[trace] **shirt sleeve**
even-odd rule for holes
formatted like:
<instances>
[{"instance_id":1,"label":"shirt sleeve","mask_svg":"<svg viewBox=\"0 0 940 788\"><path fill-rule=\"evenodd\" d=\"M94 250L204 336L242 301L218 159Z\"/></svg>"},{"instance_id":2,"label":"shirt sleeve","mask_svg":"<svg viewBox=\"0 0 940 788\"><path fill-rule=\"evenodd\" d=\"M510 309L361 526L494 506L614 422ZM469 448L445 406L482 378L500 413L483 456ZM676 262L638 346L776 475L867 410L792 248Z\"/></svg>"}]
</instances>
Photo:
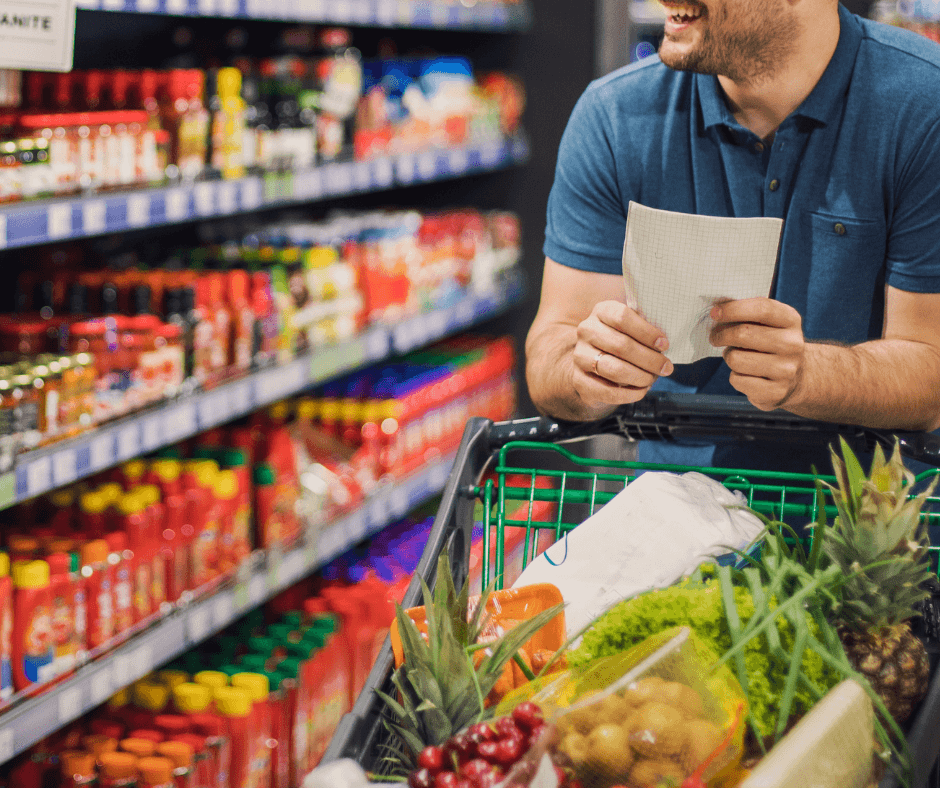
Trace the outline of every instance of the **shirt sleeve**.
<instances>
[{"instance_id":1,"label":"shirt sleeve","mask_svg":"<svg viewBox=\"0 0 940 788\"><path fill-rule=\"evenodd\" d=\"M889 232L886 265L886 281L888 285L904 291L926 293L940 292L940 119L936 119L924 135L920 135L911 155L901 165L896 181L896 199Z\"/></svg>"},{"instance_id":2,"label":"shirt sleeve","mask_svg":"<svg viewBox=\"0 0 940 788\"><path fill-rule=\"evenodd\" d=\"M560 145L554 181L548 201L545 255L558 263L582 270L616 274L622 273L622 250L625 236L626 210L618 181L615 151L621 150L620 144L612 138L611 124L602 100L602 91L592 85L580 98L571 115Z\"/></svg>"}]
</instances>

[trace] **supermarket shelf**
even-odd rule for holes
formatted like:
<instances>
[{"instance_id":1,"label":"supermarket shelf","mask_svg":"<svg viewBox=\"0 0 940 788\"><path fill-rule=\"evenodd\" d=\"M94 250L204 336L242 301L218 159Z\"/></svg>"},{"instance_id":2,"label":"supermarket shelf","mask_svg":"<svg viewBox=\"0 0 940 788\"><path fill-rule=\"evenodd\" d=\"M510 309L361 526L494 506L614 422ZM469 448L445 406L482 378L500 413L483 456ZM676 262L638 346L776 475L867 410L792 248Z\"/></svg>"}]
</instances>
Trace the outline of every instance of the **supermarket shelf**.
<instances>
[{"instance_id":1,"label":"supermarket shelf","mask_svg":"<svg viewBox=\"0 0 940 788\"><path fill-rule=\"evenodd\" d=\"M126 417L71 440L21 455L16 468L0 478L0 509L66 485L132 458L178 442L201 432L250 413L263 406L296 394L311 386L346 372L416 348L462 330L500 313L521 300L524 293L522 276L511 279L500 292L466 295L447 307L422 314L391 326L376 327L353 339L300 357L283 366L268 368L193 396L179 399Z\"/></svg>"},{"instance_id":2,"label":"supermarket shelf","mask_svg":"<svg viewBox=\"0 0 940 788\"><path fill-rule=\"evenodd\" d=\"M653 27L662 27L664 23L665 14L662 6L651 0L633 0L629 6L629 11L631 20L634 25Z\"/></svg>"},{"instance_id":3,"label":"supermarket shelf","mask_svg":"<svg viewBox=\"0 0 940 788\"><path fill-rule=\"evenodd\" d=\"M419 472L395 484L388 485L378 491L359 509L307 535L303 544L282 554L258 552L246 571L226 586L215 592L188 604L183 604L148 629L107 654L79 668L72 676L35 697L23 701L0 715L0 763L6 762L64 725L75 720L107 700L110 696L229 625L248 610L256 607L338 556L359 542L380 531L441 491L447 478L455 456L450 455L427 465Z\"/></svg>"},{"instance_id":4,"label":"supermarket shelf","mask_svg":"<svg viewBox=\"0 0 940 788\"><path fill-rule=\"evenodd\" d=\"M530 146L523 134L514 137L485 143L368 160L330 163L306 169L227 180L201 181L191 184L113 194L31 201L9 204L0 208L0 249L31 246L44 243L231 215L295 203L304 203L449 179L498 169L527 160Z\"/></svg>"},{"instance_id":5,"label":"supermarket shelf","mask_svg":"<svg viewBox=\"0 0 940 788\"><path fill-rule=\"evenodd\" d=\"M461 2L426 0L76 0L76 7L85 9L166 15L313 22L360 26L375 26L389 28L419 28L505 32L527 29L531 20L531 13L526 2L480 2L465 0Z\"/></svg>"}]
</instances>

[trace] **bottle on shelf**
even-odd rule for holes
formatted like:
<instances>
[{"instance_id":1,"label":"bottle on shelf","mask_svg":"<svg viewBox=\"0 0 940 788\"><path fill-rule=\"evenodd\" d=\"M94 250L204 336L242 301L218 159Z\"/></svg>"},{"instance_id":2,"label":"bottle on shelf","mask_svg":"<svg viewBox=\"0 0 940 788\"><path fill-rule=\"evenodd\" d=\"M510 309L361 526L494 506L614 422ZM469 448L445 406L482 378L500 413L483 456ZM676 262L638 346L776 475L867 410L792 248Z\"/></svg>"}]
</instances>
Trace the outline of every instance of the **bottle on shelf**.
<instances>
[{"instance_id":1,"label":"bottle on shelf","mask_svg":"<svg viewBox=\"0 0 940 788\"><path fill-rule=\"evenodd\" d=\"M12 567L13 607L12 672L14 689L19 690L25 689L36 683L48 682L54 675L54 649L52 631L50 572L49 564L44 560L16 561Z\"/></svg>"}]
</instances>

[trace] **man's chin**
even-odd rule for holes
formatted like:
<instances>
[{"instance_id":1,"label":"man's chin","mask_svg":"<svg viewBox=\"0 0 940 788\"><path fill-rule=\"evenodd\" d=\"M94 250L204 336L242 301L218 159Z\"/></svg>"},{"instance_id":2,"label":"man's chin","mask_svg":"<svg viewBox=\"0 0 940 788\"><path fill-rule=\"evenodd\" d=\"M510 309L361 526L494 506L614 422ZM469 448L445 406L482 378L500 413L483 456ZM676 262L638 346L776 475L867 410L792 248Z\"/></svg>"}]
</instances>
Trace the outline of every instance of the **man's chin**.
<instances>
[{"instance_id":1,"label":"man's chin","mask_svg":"<svg viewBox=\"0 0 940 788\"><path fill-rule=\"evenodd\" d=\"M663 64L670 68L677 70L689 70L689 64L692 60L693 51L691 47L684 46L665 40L659 49L659 57Z\"/></svg>"}]
</instances>

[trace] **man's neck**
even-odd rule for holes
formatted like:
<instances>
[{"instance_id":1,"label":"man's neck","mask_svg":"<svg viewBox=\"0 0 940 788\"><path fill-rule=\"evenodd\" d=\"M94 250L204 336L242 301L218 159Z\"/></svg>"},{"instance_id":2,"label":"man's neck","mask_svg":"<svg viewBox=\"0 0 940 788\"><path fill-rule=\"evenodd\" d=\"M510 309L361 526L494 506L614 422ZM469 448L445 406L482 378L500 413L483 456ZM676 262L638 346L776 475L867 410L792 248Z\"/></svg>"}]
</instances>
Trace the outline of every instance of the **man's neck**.
<instances>
[{"instance_id":1,"label":"man's neck","mask_svg":"<svg viewBox=\"0 0 940 788\"><path fill-rule=\"evenodd\" d=\"M833 4L831 13L835 16L834 22L820 24L818 20L805 28L805 34L789 58L769 76L745 82L736 82L719 74L718 79L730 108L737 121L763 139L771 141L780 124L806 99L823 75L837 47L840 29L837 6Z\"/></svg>"}]
</instances>

